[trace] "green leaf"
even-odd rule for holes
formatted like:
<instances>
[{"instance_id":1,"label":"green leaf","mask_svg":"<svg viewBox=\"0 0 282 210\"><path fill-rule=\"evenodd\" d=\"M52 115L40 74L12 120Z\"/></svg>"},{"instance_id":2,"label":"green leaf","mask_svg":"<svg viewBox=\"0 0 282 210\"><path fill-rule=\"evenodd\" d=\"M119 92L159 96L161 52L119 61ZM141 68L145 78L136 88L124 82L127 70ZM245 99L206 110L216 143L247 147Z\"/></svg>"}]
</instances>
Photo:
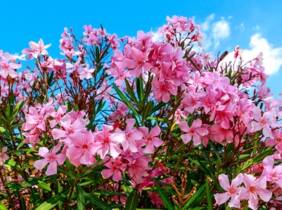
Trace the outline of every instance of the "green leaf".
<instances>
[{"instance_id":1,"label":"green leaf","mask_svg":"<svg viewBox=\"0 0 282 210\"><path fill-rule=\"evenodd\" d=\"M85 193L85 198L87 198L89 202L95 206L104 210L110 210L113 208L110 206L105 202L101 200L94 195Z\"/></svg>"},{"instance_id":2,"label":"green leaf","mask_svg":"<svg viewBox=\"0 0 282 210\"><path fill-rule=\"evenodd\" d=\"M4 204L0 203L0 210L7 210L6 206Z\"/></svg>"},{"instance_id":3,"label":"green leaf","mask_svg":"<svg viewBox=\"0 0 282 210\"><path fill-rule=\"evenodd\" d=\"M78 200L77 207L78 210L85 210L85 209L84 202L83 204L81 200Z\"/></svg>"},{"instance_id":4,"label":"green leaf","mask_svg":"<svg viewBox=\"0 0 282 210\"><path fill-rule=\"evenodd\" d=\"M137 103L138 103L138 101L136 97L135 98L135 94L133 88L130 84L127 79L125 79L126 89L127 92L131 100Z\"/></svg>"},{"instance_id":5,"label":"green leaf","mask_svg":"<svg viewBox=\"0 0 282 210\"><path fill-rule=\"evenodd\" d=\"M50 184L48 184L43 181L38 181L38 184L39 188L40 188L47 191L51 191L51 189Z\"/></svg>"},{"instance_id":6,"label":"green leaf","mask_svg":"<svg viewBox=\"0 0 282 210\"><path fill-rule=\"evenodd\" d=\"M59 202L54 203L50 203L46 201L47 202L44 202L34 210L50 210L54 208L58 203Z\"/></svg>"},{"instance_id":7,"label":"green leaf","mask_svg":"<svg viewBox=\"0 0 282 210\"><path fill-rule=\"evenodd\" d=\"M207 204L208 204L207 208L208 210L212 210L212 197L208 181L206 180L205 186L207 199Z\"/></svg>"},{"instance_id":8,"label":"green leaf","mask_svg":"<svg viewBox=\"0 0 282 210\"><path fill-rule=\"evenodd\" d=\"M118 95L121 101L126 104L129 109L131 110L138 124L138 121L139 123L138 116L139 115L136 110L133 106L132 104L128 99L118 87L114 84L113 83L113 87Z\"/></svg>"},{"instance_id":9,"label":"green leaf","mask_svg":"<svg viewBox=\"0 0 282 210\"><path fill-rule=\"evenodd\" d=\"M142 101L144 100L144 93L143 86L143 82L142 78L137 78L136 81L136 87L139 100Z\"/></svg>"},{"instance_id":10,"label":"green leaf","mask_svg":"<svg viewBox=\"0 0 282 210\"><path fill-rule=\"evenodd\" d=\"M160 102L156 107L155 105L150 114L152 114L160 109L166 105L166 103Z\"/></svg>"},{"instance_id":11,"label":"green leaf","mask_svg":"<svg viewBox=\"0 0 282 210\"><path fill-rule=\"evenodd\" d=\"M0 133L4 133L6 130L4 127L0 127Z\"/></svg>"},{"instance_id":12,"label":"green leaf","mask_svg":"<svg viewBox=\"0 0 282 210\"><path fill-rule=\"evenodd\" d=\"M184 210L185 209L190 209L191 205L199 198L203 195L202 194L204 191L206 187L205 184L201 186L198 190L187 202L182 209Z\"/></svg>"},{"instance_id":13,"label":"green leaf","mask_svg":"<svg viewBox=\"0 0 282 210\"><path fill-rule=\"evenodd\" d=\"M240 167L240 171L244 171L254 164L259 162L261 161L267 156L273 153L272 148L268 147L270 148L267 148L263 151L257 154L259 154L259 155L243 163L244 164Z\"/></svg>"},{"instance_id":14,"label":"green leaf","mask_svg":"<svg viewBox=\"0 0 282 210\"><path fill-rule=\"evenodd\" d=\"M148 79L146 84L145 87L144 93L143 100L148 98L151 93L152 85L153 76L149 75L151 74L149 73Z\"/></svg>"},{"instance_id":15,"label":"green leaf","mask_svg":"<svg viewBox=\"0 0 282 210\"><path fill-rule=\"evenodd\" d=\"M135 210L160 210L162 209L149 208L144 208L140 209L142 208L138 208Z\"/></svg>"},{"instance_id":16,"label":"green leaf","mask_svg":"<svg viewBox=\"0 0 282 210\"><path fill-rule=\"evenodd\" d=\"M15 107L13 111L13 114L16 115L22 108L24 104L24 102L22 101L20 102L18 102Z\"/></svg>"},{"instance_id":17,"label":"green leaf","mask_svg":"<svg viewBox=\"0 0 282 210\"><path fill-rule=\"evenodd\" d=\"M92 184L93 182L93 180L90 180L77 184L82 187L82 186L86 186Z\"/></svg>"},{"instance_id":18,"label":"green leaf","mask_svg":"<svg viewBox=\"0 0 282 210\"><path fill-rule=\"evenodd\" d=\"M38 206L35 210L49 210L53 209L57 204L58 206L60 196L58 195L53 197L47 201L44 202Z\"/></svg>"},{"instance_id":19,"label":"green leaf","mask_svg":"<svg viewBox=\"0 0 282 210\"><path fill-rule=\"evenodd\" d=\"M78 200L77 209L80 210L84 210L85 208L85 194L83 190L79 186L77 187L78 191Z\"/></svg>"},{"instance_id":20,"label":"green leaf","mask_svg":"<svg viewBox=\"0 0 282 210\"><path fill-rule=\"evenodd\" d=\"M142 115L144 121L149 115L149 112L150 114L152 110L154 105L152 101L149 101L146 105L143 111L142 110Z\"/></svg>"},{"instance_id":21,"label":"green leaf","mask_svg":"<svg viewBox=\"0 0 282 210\"><path fill-rule=\"evenodd\" d=\"M8 164L11 168L12 167L16 166L16 163L14 159L9 159L7 163L7 166Z\"/></svg>"},{"instance_id":22,"label":"green leaf","mask_svg":"<svg viewBox=\"0 0 282 210\"><path fill-rule=\"evenodd\" d=\"M157 189L156 189L162 200L165 207L169 210L173 210L175 209L169 200L169 199L165 192L158 186L157 185Z\"/></svg>"},{"instance_id":23,"label":"green leaf","mask_svg":"<svg viewBox=\"0 0 282 210\"><path fill-rule=\"evenodd\" d=\"M127 200L127 201L126 205L125 210L135 210L137 208L138 200L138 192L135 190L131 192Z\"/></svg>"}]
</instances>

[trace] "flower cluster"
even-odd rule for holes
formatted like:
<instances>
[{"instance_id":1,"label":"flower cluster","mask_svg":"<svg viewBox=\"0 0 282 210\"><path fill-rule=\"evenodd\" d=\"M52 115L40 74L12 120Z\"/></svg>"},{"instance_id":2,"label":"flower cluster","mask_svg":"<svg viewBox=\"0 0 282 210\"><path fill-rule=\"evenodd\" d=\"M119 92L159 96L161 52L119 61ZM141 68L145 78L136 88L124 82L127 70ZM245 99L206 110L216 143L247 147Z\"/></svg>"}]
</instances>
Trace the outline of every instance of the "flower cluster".
<instances>
[{"instance_id":1,"label":"flower cluster","mask_svg":"<svg viewBox=\"0 0 282 210\"><path fill-rule=\"evenodd\" d=\"M282 173L282 164L273 164L277 161L274 160L281 159L279 154L279 156L269 156L264 159L262 167L258 168L254 171L261 176L254 176L253 174L241 173L236 176L229 184L228 175L222 174L218 177L220 185L225 191L224 193L215 193L215 199L217 204L220 205L228 201L228 206L232 208L241 208L240 202L244 201L248 201L248 207L252 209L258 209L258 205L260 201L269 202L272 197L274 197L272 201L274 205L280 202L281 198L279 191L282 185L281 181Z\"/></svg>"},{"instance_id":2,"label":"flower cluster","mask_svg":"<svg viewBox=\"0 0 282 210\"><path fill-rule=\"evenodd\" d=\"M215 57L202 47L200 26L191 19L175 16L167 18L167 23L154 32L138 32L137 37L125 37L119 38L114 34L108 34L104 28L94 28L89 25L85 26L82 39L78 40L70 29L65 28L61 36L60 43L61 56L55 59L47 52L51 44L45 44L41 39L37 42L30 42L28 48L23 50L21 55L13 55L0 51L0 149L0 182L1 202L12 208L24 209L44 206L46 200L56 200L54 205L62 209L84 208L89 209L95 207L105 209L121 208L134 205L143 208L162 208L171 209L175 206L186 209L238 208L265 209L282 209L282 123L282 100L273 98L266 86L266 77L262 63L263 55L259 55L250 61L245 61L238 46L231 52Z\"/></svg>"}]
</instances>

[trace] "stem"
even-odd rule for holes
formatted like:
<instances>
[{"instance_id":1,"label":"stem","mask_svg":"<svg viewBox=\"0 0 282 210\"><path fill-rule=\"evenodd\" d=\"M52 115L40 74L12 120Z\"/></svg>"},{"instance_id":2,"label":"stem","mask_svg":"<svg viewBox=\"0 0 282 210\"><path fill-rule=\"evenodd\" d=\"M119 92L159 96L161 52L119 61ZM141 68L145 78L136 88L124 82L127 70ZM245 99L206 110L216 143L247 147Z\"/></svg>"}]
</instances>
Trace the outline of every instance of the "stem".
<instances>
[{"instance_id":1,"label":"stem","mask_svg":"<svg viewBox=\"0 0 282 210\"><path fill-rule=\"evenodd\" d=\"M4 177L2 171L4 169L3 166L1 166L0 171L0 179L3 185L8 196L9 206L12 206L13 202L12 201L12 197L10 192L7 186L6 186Z\"/></svg>"}]
</instances>

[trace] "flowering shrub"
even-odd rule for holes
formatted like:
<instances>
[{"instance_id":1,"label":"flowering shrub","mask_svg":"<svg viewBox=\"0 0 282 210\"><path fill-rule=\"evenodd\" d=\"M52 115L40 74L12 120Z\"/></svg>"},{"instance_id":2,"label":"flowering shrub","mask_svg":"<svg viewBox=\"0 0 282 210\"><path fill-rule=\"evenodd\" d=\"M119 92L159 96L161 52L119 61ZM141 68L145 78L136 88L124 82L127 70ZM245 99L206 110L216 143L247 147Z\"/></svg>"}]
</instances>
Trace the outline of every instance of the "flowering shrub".
<instances>
[{"instance_id":1,"label":"flowering shrub","mask_svg":"<svg viewBox=\"0 0 282 210\"><path fill-rule=\"evenodd\" d=\"M182 17L167 18L167 23L154 33L139 32L135 38L129 37L118 38L116 35L107 33L103 27L98 29L85 25L82 39L77 39L69 29L65 29L60 40L61 58L52 58L48 53L49 45L45 45L43 41L33 42L19 56L0 51L0 131L1 135L0 168L0 189L1 209L118 209L155 208L170 209L282 209L282 125L280 121L282 116L282 101L272 97L265 85L266 81L261 54L250 61L245 61L238 47L231 53L223 53L218 58L206 53L201 45L201 36L200 28L193 20Z\"/></svg>"}]
</instances>

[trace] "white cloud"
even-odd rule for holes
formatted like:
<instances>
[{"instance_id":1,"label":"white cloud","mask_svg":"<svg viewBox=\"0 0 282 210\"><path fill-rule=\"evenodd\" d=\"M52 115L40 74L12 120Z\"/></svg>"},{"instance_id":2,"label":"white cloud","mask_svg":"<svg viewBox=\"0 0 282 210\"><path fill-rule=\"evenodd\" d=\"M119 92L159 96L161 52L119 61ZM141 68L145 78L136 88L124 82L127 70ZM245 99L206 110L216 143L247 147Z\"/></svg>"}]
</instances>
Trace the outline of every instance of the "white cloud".
<instances>
[{"instance_id":1,"label":"white cloud","mask_svg":"<svg viewBox=\"0 0 282 210\"><path fill-rule=\"evenodd\" d=\"M275 47L264 37L259 33L255 33L250 37L249 48L241 49L241 53L243 61L243 63L245 63L255 58L260 54L264 55L263 56L263 64L265 68L265 73L269 75L275 74L277 72L281 69L282 65L282 47ZM231 52L225 57L223 62L222 63L222 64L234 61L233 52Z\"/></svg>"},{"instance_id":2,"label":"white cloud","mask_svg":"<svg viewBox=\"0 0 282 210\"><path fill-rule=\"evenodd\" d=\"M236 25L236 29L240 31L241 32L245 31L246 27L245 28L245 24L246 23L242 22L237 26Z\"/></svg>"},{"instance_id":3,"label":"white cloud","mask_svg":"<svg viewBox=\"0 0 282 210\"><path fill-rule=\"evenodd\" d=\"M212 34L214 38L214 39L219 40L228 38L230 35L230 28L229 23L225 20L224 19L219 21L218 21L213 24L212 30Z\"/></svg>"},{"instance_id":4,"label":"white cloud","mask_svg":"<svg viewBox=\"0 0 282 210\"><path fill-rule=\"evenodd\" d=\"M245 49L241 49L242 56L245 62L255 58L261 53L263 54L263 62L265 69L266 74L270 75L275 73L282 69L282 46L275 47L264 37L259 33L260 29L260 25L256 25L251 29L256 31L250 38L249 47ZM229 21L233 17L228 17L226 18L222 17L218 20L214 14L210 14L201 25L201 28L203 32L203 45L207 49L214 51L216 51L221 41L225 40L231 36L231 30ZM242 32L246 29L243 21L237 26L237 30L239 30ZM230 61L233 57L233 53L229 53L229 54L225 59L225 61Z\"/></svg>"},{"instance_id":5,"label":"white cloud","mask_svg":"<svg viewBox=\"0 0 282 210\"><path fill-rule=\"evenodd\" d=\"M255 31L260 31L261 28L260 25L255 25L252 29Z\"/></svg>"},{"instance_id":6,"label":"white cloud","mask_svg":"<svg viewBox=\"0 0 282 210\"><path fill-rule=\"evenodd\" d=\"M242 56L246 62L247 61L250 60L256 57L259 53L263 53L263 62L265 69L266 74L270 75L275 73L278 72L282 65L282 47L273 47L271 43L259 33L256 33L251 36L249 44L250 48L248 49L242 49Z\"/></svg>"},{"instance_id":7,"label":"white cloud","mask_svg":"<svg viewBox=\"0 0 282 210\"><path fill-rule=\"evenodd\" d=\"M227 39L230 35L230 25L228 21L223 18L221 20L215 21L215 16L214 14L210 14L201 25L201 27L204 33L203 35L204 39L204 43L207 48L208 48L212 47L216 49L219 45L222 40Z\"/></svg>"},{"instance_id":8,"label":"white cloud","mask_svg":"<svg viewBox=\"0 0 282 210\"><path fill-rule=\"evenodd\" d=\"M152 41L154 42L158 42L162 40L161 34L159 32L155 32L153 31L151 32L153 36L152 37Z\"/></svg>"},{"instance_id":9,"label":"white cloud","mask_svg":"<svg viewBox=\"0 0 282 210\"><path fill-rule=\"evenodd\" d=\"M215 16L215 14L210 14L201 25L201 29L204 31L205 31L209 30L211 22L214 20Z\"/></svg>"}]
</instances>

